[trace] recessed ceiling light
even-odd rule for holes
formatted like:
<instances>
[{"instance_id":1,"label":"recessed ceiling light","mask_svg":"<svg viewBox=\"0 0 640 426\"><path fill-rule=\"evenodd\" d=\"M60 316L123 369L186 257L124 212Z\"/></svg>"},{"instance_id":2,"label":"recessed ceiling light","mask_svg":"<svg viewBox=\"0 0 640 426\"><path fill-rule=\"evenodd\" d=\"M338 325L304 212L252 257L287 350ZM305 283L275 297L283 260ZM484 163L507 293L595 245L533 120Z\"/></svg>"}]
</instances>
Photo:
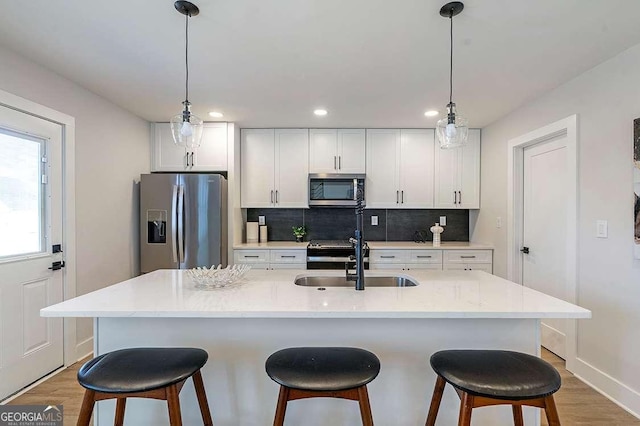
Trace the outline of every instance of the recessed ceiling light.
<instances>
[{"instance_id":1,"label":"recessed ceiling light","mask_svg":"<svg viewBox=\"0 0 640 426\"><path fill-rule=\"evenodd\" d=\"M436 110L429 110L424 113L424 115L427 117L433 117L438 115L440 113Z\"/></svg>"},{"instance_id":2,"label":"recessed ceiling light","mask_svg":"<svg viewBox=\"0 0 640 426\"><path fill-rule=\"evenodd\" d=\"M214 118L222 118L224 116L223 113L215 111L211 111L210 113L209 111L209 116L213 117Z\"/></svg>"},{"instance_id":3,"label":"recessed ceiling light","mask_svg":"<svg viewBox=\"0 0 640 426\"><path fill-rule=\"evenodd\" d=\"M328 111L324 109L316 109L315 111L314 109L314 114L318 116L326 116L328 113Z\"/></svg>"}]
</instances>

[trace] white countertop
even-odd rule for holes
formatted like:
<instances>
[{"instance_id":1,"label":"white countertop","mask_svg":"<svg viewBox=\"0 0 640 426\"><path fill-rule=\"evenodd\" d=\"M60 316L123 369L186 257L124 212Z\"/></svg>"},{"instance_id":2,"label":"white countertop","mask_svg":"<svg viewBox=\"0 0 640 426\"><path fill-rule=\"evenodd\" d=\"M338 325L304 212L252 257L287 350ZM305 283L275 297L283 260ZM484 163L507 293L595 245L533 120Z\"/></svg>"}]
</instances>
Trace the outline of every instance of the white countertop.
<instances>
[{"instance_id":1,"label":"white countertop","mask_svg":"<svg viewBox=\"0 0 640 426\"><path fill-rule=\"evenodd\" d=\"M366 276L383 276L396 275L409 276L419 282L419 286L399 288L369 288L358 292L352 287L328 287L323 292L311 287L296 286L293 282L297 275L343 275L341 271L273 270L250 270L242 283L226 289L210 290L197 290L183 270L158 270L40 310L43 316L60 317L117 317L238 318L590 318L590 311L481 271L446 271L412 270L408 275L402 271L367 271Z\"/></svg>"},{"instance_id":2,"label":"white countertop","mask_svg":"<svg viewBox=\"0 0 640 426\"><path fill-rule=\"evenodd\" d=\"M493 246L481 243L465 242L442 242L440 247L433 247L432 242L422 243L418 243L411 241L366 241L371 249L455 249L470 250L493 249ZM275 242L257 243L248 243L234 244L233 249L307 249L308 241L298 243L294 241L273 241Z\"/></svg>"}]
</instances>

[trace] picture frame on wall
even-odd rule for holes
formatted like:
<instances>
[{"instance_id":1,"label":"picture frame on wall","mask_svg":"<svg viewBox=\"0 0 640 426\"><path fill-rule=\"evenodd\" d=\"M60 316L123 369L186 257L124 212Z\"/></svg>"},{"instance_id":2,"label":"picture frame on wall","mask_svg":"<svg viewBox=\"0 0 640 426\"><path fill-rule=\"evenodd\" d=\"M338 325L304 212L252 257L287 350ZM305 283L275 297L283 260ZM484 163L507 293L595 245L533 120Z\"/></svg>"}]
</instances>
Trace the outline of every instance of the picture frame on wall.
<instances>
[{"instance_id":1,"label":"picture frame on wall","mask_svg":"<svg viewBox=\"0 0 640 426\"><path fill-rule=\"evenodd\" d=\"M640 118L634 120L633 145L633 176L634 198L634 255L636 259L640 259Z\"/></svg>"}]
</instances>

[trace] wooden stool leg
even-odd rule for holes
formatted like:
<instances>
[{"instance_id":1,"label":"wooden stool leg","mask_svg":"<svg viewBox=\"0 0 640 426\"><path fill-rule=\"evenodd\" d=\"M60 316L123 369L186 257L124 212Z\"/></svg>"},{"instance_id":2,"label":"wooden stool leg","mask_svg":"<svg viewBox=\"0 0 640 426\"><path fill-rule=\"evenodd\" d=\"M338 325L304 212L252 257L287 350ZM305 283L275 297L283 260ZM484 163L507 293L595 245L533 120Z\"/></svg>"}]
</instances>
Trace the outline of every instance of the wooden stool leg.
<instances>
[{"instance_id":1,"label":"wooden stool leg","mask_svg":"<svg viewBox=\"0 0 640 426\"><path fill-rule=\"evenodd\" d=\"M461 397L460 415L459 416L458 426L471 426L471 415L473 406L474 398L473 396L465 392L462 392Z\"/></svg>"},{"instance_id":2,"label":"wooden stool leg","mask_svg":"<svg viewBox=\"0 0 640 426\"><path fill-rule=\"evenodd\" d=\"M166 391L170 423L171 426L182 426L180 403L178 394L178 390L176 385L172 385L167 388Z\"/></svg>"},{"instance_id":3,"label":"wooden stool leg","mask_svg":"<svg viewBox=\"0 0 640 426\"><path fill-rule=\"evenodd\" d=\"M435 422L441 401L446 382L442 377L438 376L437 379L434 390L426 422L426 426L435 426Z\"/></svg>"},{"instance_id":4,"label":"wooden stool leg","mask_svg":"<svg viewBox=\"0 0 640 426\"><path fill-rule=\"evenodd\" d=\"M545 411L547 419L549 426L561 426L560 420L558 414L553 395L550 395L544 398L545 407Z\"/></svg>"},{"instance_id":5,"label":"wooden stool leg","mask_svg":"<svg viewBox=\"0 0 640 426\"><path fill-rule=\"evenodd\" d=\"M85 391L81 408L77 423L77 426L89 426L93 409L95 402L94 395L95 397L95 392L87 389Z\"/></svg>"},{"instance_id":6,"label":"wooden stool leg","mask_svg":"<svg viewBox=\"0 0 640 426\"><path fill-rule=\"evenodd\" d=\"M357 388L358 393L358 397L361 415L363 426L373 426L373 421L369 399L366 385Z\"/></svg>"},{"instance_id":7,"label":"wooden stool leg","mask_svg":"<svg viewBox=\"0 0 640 426\"><path fill-rule=\"evenodd\" d=\"M522 406L518 405L512 405L513 416L514 420L514 425L517 426L524 426L523 415L522 410Z\"/></svg>"},{"instance_id":8,"label":"wooden stool leg","mask_svg":"<svg viewBox=\"0 0 640 426\"><path fill-rule=\"evenodd\" d=\"M281 385L280 389L278 401L273 425L276 426L283 426L284 422L285 415L287 403L289 399L289 388Z\"/></svg>"},{"instance_id":9,"label":"wooden stool leg","mask_svg":"<svg viewBox=\"0 0 640 426\"><path fill-rule=\"evenodd\" d=\"M202 376L199 369L193 376L193 380L195 389L203 420L204 426L213 426L211 415L209 408L205 390L203 381Z\"/></svg>"},{"instance_id":10,"label":"wooden stool leg","mask_svg":"<svg viewBox=\"0 0 640 426\"><path fill-rule=\"evenodd\" d=\"M115 419L114 422L114 426L123 426L125 413L126 402L126 398L117 398L116 411Z\"/></svg>"}]
</instances>

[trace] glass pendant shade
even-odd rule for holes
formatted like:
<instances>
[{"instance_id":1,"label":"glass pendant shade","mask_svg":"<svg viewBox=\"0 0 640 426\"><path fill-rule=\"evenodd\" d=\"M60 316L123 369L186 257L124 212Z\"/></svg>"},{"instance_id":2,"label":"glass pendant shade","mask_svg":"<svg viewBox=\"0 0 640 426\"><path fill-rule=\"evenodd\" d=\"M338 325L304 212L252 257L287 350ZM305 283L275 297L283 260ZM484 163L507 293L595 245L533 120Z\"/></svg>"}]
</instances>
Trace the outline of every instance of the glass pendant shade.
<instances>
[{"instance_id":1,"label":"glass pendant shade","mask_svg":"<svg viewBox=\"0 0 640 426\"><path fill-rule=\"evenodd\" d=\"M446 118L444 118L438 121L436 127L436 134L440 143L440 148L445 149L461 147L465 144L468 138L468 120L456 113L455 104L450 104L447 108L448 113Z\"/></svg>"},{"instance_id":2,"label":"glass pendant shade","mask_svg":"<svg viewBox=\"0 0 640 426\"><path fill-rule=\"evenodd\" d=\"M174 141L176 145L185 147L189 149L198 148L201 142L203 130L203 120L196 116L190 113L186 114L184 112L175 116L171 120L171 128Z\"/></svg>"}]
</instances>

